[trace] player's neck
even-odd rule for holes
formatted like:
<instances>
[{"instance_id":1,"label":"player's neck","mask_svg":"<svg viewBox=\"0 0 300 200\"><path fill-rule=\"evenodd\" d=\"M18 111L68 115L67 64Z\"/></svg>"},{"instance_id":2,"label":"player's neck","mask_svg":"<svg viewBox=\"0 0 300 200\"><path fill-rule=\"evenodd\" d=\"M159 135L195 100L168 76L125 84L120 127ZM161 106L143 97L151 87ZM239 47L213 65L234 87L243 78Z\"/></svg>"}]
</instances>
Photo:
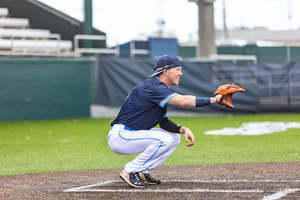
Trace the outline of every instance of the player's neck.
<instances>
[{"instance_id":1,"label":"player's neck","mask_svg":"<svg viewBox=\"0 0 300 200\"><path fill-rule=\"evenodd\" d=\"M161 75L157 78L162 82L169 88L170 88L171 84L171 82L170 84L166 76Z\"/></svg>"}]
</instances>

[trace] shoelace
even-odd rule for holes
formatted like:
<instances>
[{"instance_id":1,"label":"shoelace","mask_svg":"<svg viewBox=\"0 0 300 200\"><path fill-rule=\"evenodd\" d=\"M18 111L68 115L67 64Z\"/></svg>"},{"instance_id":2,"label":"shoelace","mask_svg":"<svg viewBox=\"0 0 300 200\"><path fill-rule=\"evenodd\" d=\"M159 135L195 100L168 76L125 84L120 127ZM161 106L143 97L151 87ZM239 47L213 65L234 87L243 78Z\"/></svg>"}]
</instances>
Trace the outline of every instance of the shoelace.
<instances>
[{"instance_id":1,"label":"shoelace","mask_svg":"<svg viewBox=\"0 0 300 200\"><path fill-rule=\"evenodd\" d=\"M135 178L139 181L141 181L139 176L138 173L134 173Z\"/></svg>"},{"instance_id":2,"label":"shoelace","mask_svg":"<svg viewBox=\"0 0 300 200\"><path fill-rule=\"evenodd\" d=\"M148 180L153 180L155 179L151 177L150 174L144 174L144 177Z\"/></svg>"},{"instance_id":3,"label":"shoelace","mask_svg":"<svg viewBox=\"0 0 300 200\"><path fill-rule=\"evenodd\" d=\"M144 174L145 179L148 180L150 179L150 176L148 174Z\"/></svg>"}]
</instances>

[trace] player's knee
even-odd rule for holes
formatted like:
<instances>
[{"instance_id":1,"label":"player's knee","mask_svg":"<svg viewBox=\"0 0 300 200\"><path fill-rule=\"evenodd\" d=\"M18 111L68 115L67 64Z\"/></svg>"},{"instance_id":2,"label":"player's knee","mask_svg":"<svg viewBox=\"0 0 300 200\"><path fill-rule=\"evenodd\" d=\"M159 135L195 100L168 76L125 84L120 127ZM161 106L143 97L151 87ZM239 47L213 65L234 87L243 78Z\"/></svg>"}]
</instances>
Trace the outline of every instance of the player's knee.
<instances>
[{"instance_id":1,"label":"player's knee","mask_svg":"<svg viewBox=\"0 0 300 200\"><path fill-rule=\"evenodd\" d=\"M173 142L173 138L171 136L167 135L166 135L162 138L161 139L161 145L163 146L167 146L165 147L171 146Z\"/></svg>"},{"instance_id":2,"label":"player's knee","mask_svg":"<svg viewBox=\"0 0 300 200\"><path fill-rule=\"evenodd\" d=\"M166 135L162 140L162 144L163 146L167 146L167 147L176 145L177 146L180 142L181 138L179 134L173 133L170 135Z\"/></svg>"},{"instance_id":3,"label":"player's knee","mask_svg":"<svg viewBox=\"0 0 300 200\"><path fill-rule=\"evenodd\" d=\"M116 145L112 143L108 142L108 144L111 150L116 153L121 154L123 154L120 148L119 149L119 145Z\"/></svg>"}]
</instances>

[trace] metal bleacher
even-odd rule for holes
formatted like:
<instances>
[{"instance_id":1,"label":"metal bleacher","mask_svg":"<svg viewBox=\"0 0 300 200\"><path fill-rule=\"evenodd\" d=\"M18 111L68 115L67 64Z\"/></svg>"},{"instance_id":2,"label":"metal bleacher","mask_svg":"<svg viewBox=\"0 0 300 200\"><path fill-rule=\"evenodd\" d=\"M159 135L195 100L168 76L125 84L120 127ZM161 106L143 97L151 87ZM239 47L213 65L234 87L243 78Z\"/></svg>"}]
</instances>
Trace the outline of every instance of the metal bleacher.
<instances>
[{"instance_id":1,"label":"metal bleacher","mask_svg":"<svg viewBox=\"0 0 300 200\"><path fill-rule=\"evenodd\" d=\"M1 19L0 17L0 27L11 28L17 27L20 28L25 28L29 26L29 21L28 19L18 18L6 18L2 17Z\"/></svg>"},{"instance_id":2,"label":"metal bleacher","mask_svg":"<svg viewBox=\"0 0 300 200\"><path fill-rule=\"evenodd\" d=\"M72 51L73 45L72 41L62 40L59 34L52 34L49 30L37 29L31 29L29 20L24 18L9 18L9 10L6 8L0 8L0 56L64 56L74 56L74 52Z\"/></svg>"},{"instance_id":3,"label":"metal bleacher","mask_svg":"<svg viewBox=\"0 0 300 200\"><path fill-rule=\"evenodd\" d=\"M8 9L6 8L0 8L0 17L4 17L8 16Z\"/></svg>"}]
</instances>

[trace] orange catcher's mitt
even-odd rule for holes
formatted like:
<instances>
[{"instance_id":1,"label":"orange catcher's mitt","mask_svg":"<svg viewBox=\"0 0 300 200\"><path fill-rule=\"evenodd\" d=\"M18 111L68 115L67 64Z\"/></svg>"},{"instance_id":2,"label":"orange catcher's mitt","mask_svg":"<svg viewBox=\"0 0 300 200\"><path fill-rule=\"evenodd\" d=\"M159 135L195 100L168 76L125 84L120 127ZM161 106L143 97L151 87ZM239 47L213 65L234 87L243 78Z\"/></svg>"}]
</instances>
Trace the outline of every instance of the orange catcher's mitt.
<instances>
[{"instance_id":1,"label":"orange catcher's mitt","mask_svg":"<svg viewBox=\"0 0 300 200\"><path fill-rule=\"evenodd\" d=\"M232 103L232 97L234 93L239 92L243 92L247 91L243 88L235 84L226 84L219 86L219 88L215 91L214 96L215 96L219 94L223 95L221 99L218 103L227 107L232 108L234 107Z\"/></svg>"}]
</instances>

